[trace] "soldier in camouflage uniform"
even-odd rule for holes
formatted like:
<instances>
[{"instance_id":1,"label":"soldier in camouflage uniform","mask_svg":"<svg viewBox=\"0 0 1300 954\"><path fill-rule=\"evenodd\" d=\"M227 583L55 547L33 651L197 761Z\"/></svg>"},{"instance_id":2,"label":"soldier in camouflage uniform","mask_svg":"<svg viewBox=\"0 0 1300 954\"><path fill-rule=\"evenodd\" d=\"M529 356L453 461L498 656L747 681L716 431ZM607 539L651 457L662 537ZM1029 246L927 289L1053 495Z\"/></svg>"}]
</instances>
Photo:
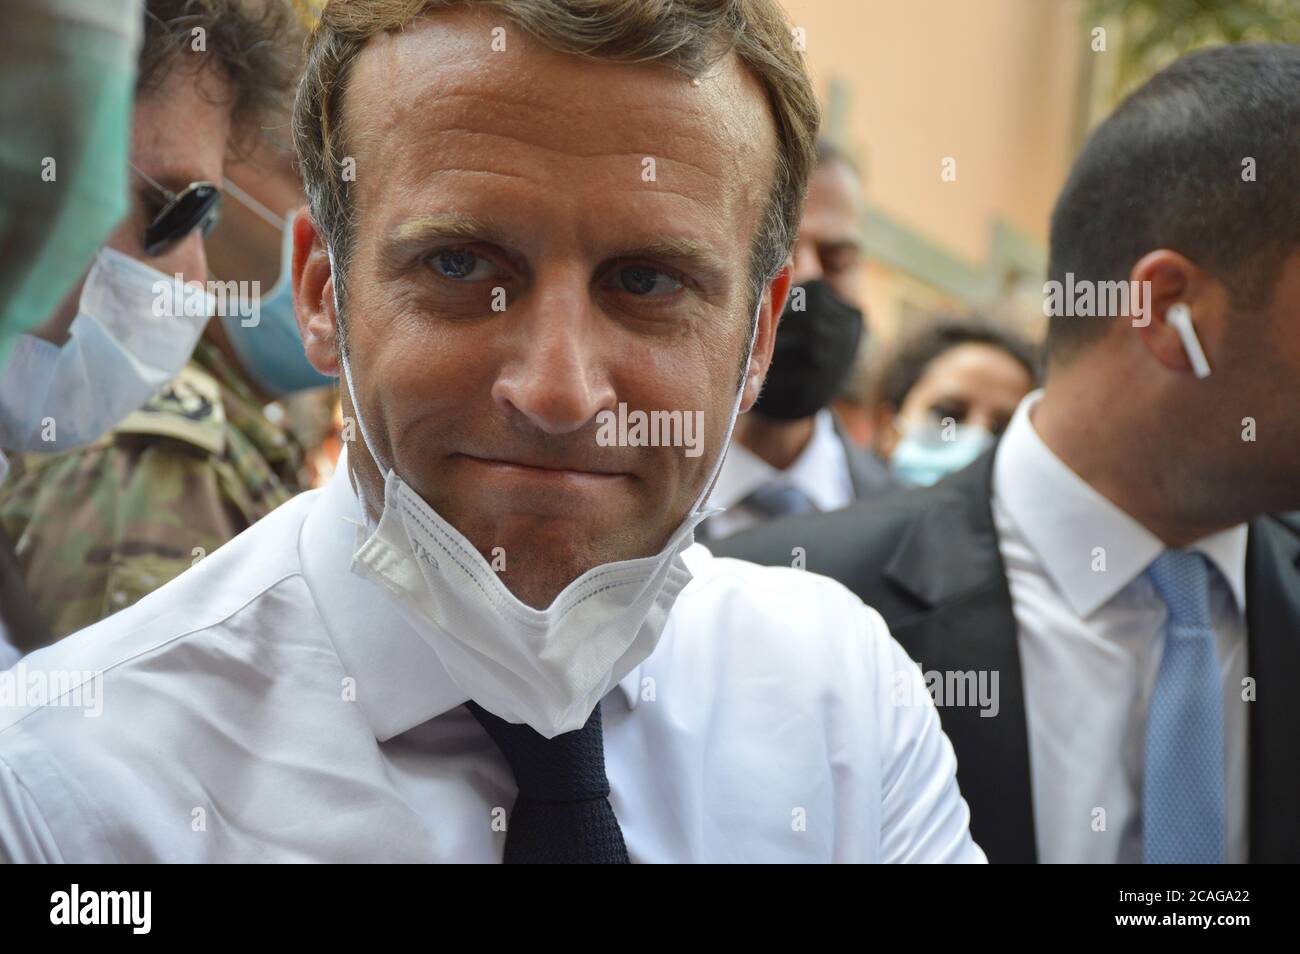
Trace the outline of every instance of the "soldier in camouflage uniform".
<instances>
[{"instance_id":1,"label":"soldier in camouflage uniform","mask_svg":"<svg viewBox=\"0 0 1300 954\"><path fill-rule=\"evenodd\" d=\"M0 520L13 541L28 588L56 640L132 604L175 577L296 493L303 448L284 427L270 421L239 370L205 337L185 371L108 435L76 451L58 455L28 455L15 462L10 477L0 489Z\"/></svg>"}]
</instances>

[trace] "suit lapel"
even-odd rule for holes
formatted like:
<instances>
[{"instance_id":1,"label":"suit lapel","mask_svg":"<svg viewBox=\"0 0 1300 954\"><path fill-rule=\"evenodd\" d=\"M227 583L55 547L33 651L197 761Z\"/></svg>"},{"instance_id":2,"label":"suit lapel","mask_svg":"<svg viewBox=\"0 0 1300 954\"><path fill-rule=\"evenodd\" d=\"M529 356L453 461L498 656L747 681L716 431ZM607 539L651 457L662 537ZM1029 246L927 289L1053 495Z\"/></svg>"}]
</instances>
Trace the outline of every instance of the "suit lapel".
<instances>
[{"instance_id":1,"label":"suit lapel","mask_svg":"<svg viewBox=\"0 0 1300 954\"><path fill-rule=\"evenodd\" d=\"M933 503L895 550L885 570L886 579L924 607L920 612L890 623L894 635L926 672L982 672L997 677L997 715L987 717L977 705L940 707L942 724L957 753L959 784L972 812L971 834L993 862L1035 863L1036 859L1028 738L1017 630L991 510L992 473L995 450L931 489Z\"/></svg>"},{"instance_id":2,"label":"suit lapel","mask_svg":"<svg viewBox=\"0 0 1300 954\"><path fill-rule=\"evenodd\" d=\"M1248 675L1256 680L1257 697L1249 708L1249 856L1251 863L1300 862L1300 704L1294 695L1300 680L1300 524L1294 516L1264 516L1250 526L1246 563L1248 646Z\"/></svg>"}]
</instances>

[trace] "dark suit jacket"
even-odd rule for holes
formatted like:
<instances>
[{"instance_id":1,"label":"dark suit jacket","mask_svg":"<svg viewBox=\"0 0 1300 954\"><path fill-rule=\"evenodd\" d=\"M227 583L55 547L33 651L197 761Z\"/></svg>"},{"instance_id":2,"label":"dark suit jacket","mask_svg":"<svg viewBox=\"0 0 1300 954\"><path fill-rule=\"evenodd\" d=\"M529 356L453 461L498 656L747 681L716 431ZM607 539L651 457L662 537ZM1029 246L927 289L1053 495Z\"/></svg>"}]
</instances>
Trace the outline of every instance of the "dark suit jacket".
<instances>
[{"instance_id":1,"label":"dark suit jacket","mask_svg":"<svg viewBox=\"0 0 1300 954\"><path fill-rule=\"evenodd\" d=\"M858 445L848 434L838 416L832 412L835 432L844 447L849 475L855 501L867 500L902 488L883 461L873 453Z\"/></svg>"},{"instance_id":2,"label":"dark suit jacket","mask_svg":"<svg viewBox=\"0 0 1300 954\"><path fill-rule=\"evenodd\" d=\"M1037 860L1023 683L1016 624L991 509L993 449L965 469L928 488L889 495L836 512L779 520L709 545L715 553L773 565L790 565L793 547L805 548L807 569L838 579L884 615L895 637L924 670L999 670L1000 710L996 717L982 718L976 706L940 707L941 720L957 754L959 783L972 812L972 835L993 862L1033 862ZM1249 709L1249 857L1252 862L1300 862L1300 669L1300 517L1293 515L1265 515L1250 522L1246 562L1248 674L1256 679L1257 699Z\"/></svg>"}]
</instances>

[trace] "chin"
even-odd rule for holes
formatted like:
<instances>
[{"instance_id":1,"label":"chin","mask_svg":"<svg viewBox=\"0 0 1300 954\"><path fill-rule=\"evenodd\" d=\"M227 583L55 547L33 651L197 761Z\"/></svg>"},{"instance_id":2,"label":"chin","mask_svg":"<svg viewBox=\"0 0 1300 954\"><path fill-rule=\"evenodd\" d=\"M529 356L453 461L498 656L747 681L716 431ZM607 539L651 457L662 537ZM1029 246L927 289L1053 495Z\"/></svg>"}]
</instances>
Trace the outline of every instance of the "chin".
<instances>
[{"instance_id":1,"label":"chin","mask_svg":"<svg viewBox=\"0 0 1300 954\"><path fill-rule=\"evenodd\" d=\"M593 536L591 527L578 523L553 532L535 532L524 535L510 535L502 545L505 555L505 569L498 574L506 586L522 603L543 610L572 582L595 567L648 555L654 551L652 545L638 536L634 540L625 528L604 531L598 536Z\"/></svg>"},{"instance_id":2,"label":"chin","mask_svg":"<svg viewBox=\"0 0 1300 954\"><path fill-rule=\"evenodd\" d=\"M527 573L522 570L508 570L499 574L503 583L512 594L525 605L538 610L546 610L571 582L583 574L590 567L580 568L574 566L567 569L552 565L542 568L542 573Z\"/></svg>"}]
</instances>

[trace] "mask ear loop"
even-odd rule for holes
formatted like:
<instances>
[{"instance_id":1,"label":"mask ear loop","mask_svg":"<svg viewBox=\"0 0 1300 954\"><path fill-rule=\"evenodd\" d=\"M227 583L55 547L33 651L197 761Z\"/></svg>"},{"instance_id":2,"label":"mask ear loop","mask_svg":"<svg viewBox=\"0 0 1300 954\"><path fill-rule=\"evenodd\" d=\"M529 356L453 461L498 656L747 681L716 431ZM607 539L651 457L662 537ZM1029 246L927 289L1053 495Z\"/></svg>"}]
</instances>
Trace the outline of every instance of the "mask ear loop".
<instances>
[{"instance_id":1,"label":"mask ear loop","mask_svg":"<svg viewBox=\"0 0 1300 954\"><path fill-rule=\"evenodd\" d=\"M739 413L739 409L750 370L750 364L756 344L759 320L763 303L764 290L771 277L769 274L761 283L756 307L751 322L746 356L741 377L734 400L719 456L708 479L690 511L690 516L705 515L722 512L724 508L710 508L706 511L703 507L716 482L724 464Z\"/></svg>"},{"instance_id":2,"label":"mask ear loop","mask_svg":"<svg viewBox=\"0 0 1300 954\"><path fill-rule=\"evenodd\" d=\"M252 212L280 234L281 258L279 275L263 299L270 298L292 281L291 271L294 213L281 217L227 177L223 181L223 190L247 209ZM331 268L334 261L331 256Z\"/></svg>"},{"instance_id":3,"label":"mask ear loop","mask_svg":"<svg viewBox=\"0 0 1300 954\"><path fill-rule=\"evenodd\" d=\"M371 439L363 418L357 398L349 363L347 342L344 338L340 343L340 354L342 369L342 375L349 397L353 415L360 431L362 440L376 467L386 479L393 474L391 466L385 466L376 451L376 445ZM341 312L338 288L338 272L335 258L331 246L327 244L326 249L331 268L332 282L332 297L335 310L335 320L337 326ZM354 482L354 487L361 504L363 519L368 529L372 529L375 524L372 518L361 480L357 478Z\"/></svg>"}]
</instances>

